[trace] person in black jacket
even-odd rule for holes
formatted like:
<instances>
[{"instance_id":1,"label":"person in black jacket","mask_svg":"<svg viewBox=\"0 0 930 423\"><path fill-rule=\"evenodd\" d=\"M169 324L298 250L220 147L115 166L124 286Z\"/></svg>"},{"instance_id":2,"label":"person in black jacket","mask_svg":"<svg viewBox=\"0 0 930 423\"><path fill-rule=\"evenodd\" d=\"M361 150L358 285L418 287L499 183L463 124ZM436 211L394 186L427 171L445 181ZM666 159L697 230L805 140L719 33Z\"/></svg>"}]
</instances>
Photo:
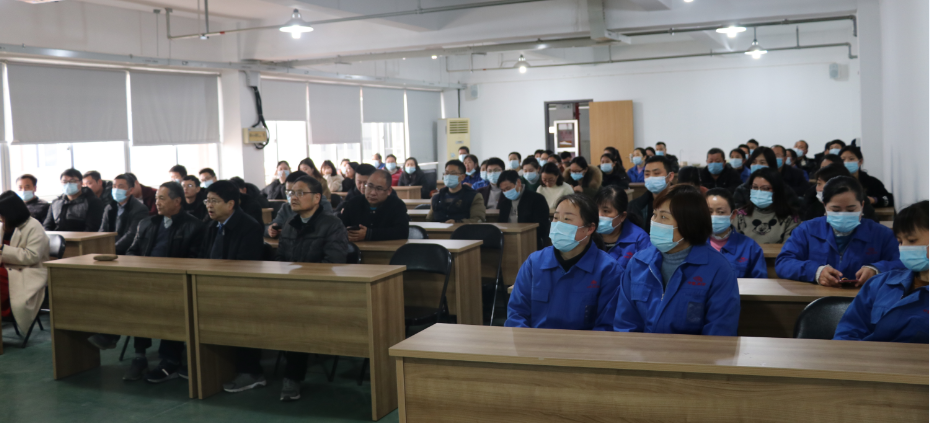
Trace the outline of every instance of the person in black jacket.
<instances>
[{"instance_id":1,"label":"person in black jacket","mask_svg":"<svg viewBox=\"0 0 930 423\"><path fill-rule=\"evenodd\" d=\"M269 200L278 199L285 199L284 189L285 190L284 184L287 177L291 172L288 162L284 161L279 161L276 166L275 179L268 185L261 190L261 195Z\"/></svg>"},{"instance_id":2,"label":"person in black jacket","mask_svg":"<svg viewBox=\"0 0 930 423\"><path fill-rule=\"evenodd\" d=\"M180 185L174 182L163 183L156 193L155 204L158 214L145 218L139 223L135 238L125 255L133 256L185 258L196 258L199 252L204 233L203 223L182 211L183 191ZM151 382L160 382L173 379L187 371L180 366L184 348L183 342L162 340L159 347L159 354L162 360L158 367L149 373L145 350L153 344L149 338L134 337L134 346L136 354L123 378L127 381L139 380L144 376ZM101 349L113 349L119 340L119 335L106 335L98 334L87 339L94 345Z\"/></svg>"},{"instance_id":3,"label":"person in black jacket","mask_svg":"<svg viewBox=\"0 0 930 423\"><path fill-rule=\"evenodd\" d=\"M435 181L429 181L425 173L420 169L416 158L411 157L406 159L399 181L398 186L421 186L421 199L426 199L430 198L430 192L434 189L436 185Z\"/></svg>"},{"instance_id":4,"label":"person in black jacket","mask_svg":"<svg viewBox=\"0 0 930 423\"><path fill-rule=\"evenodd\" d=\"M645 187L647 188L647 192L631 201L628 207L627 213L635 217L632 221L641 223L642 229L649 233L654 209L654 196L671 186L676 177L676 173L677 169L672 170L672 164L666 157L657 155L646 158L646 164L644 168Z\"/></svg>"},{"instance_id":5,"label":"person in black jacket","mask_svg":"<svg viewBox=\"0 0 930 423\"><path fill-rule=\"evenodd\" d=\"M251 194L248 185L241 177L233 177L228 181L236 186L240 194L237 202L238 208L258 222L263 224L262 208L266 208L270 208L270 204L266 207L262 206L262 199L267 204L267 200L262 194Z\"/></svg>"},{"instance_id":6,"label":"person in black jacket","mask_svg":"<svg viewBox=\"0 0 930 423\"><path fill-rule=\"evenodd\" d=\"M182 187L184 191L184 201L182 203L183 210L198 219L205 222L208 218L206 208L204 201L206 198L206 191L201 188L201 182L197 176L189 175L182 178Z\"/></svg>"},{"instance_id":7,"label":"person in black jacket","mask_svg":"<svg viewBox=\"0 0 930 423\"><path fill-rule=\"evenodd\" d=\"M115 244L115 252L119 255L124 255L134 241L138 226L141 221L149 217L149 209L139 200L129 195L134 185L126 175L121 174L115 177L112 182L112 192L110 196L111 200L104 210L102 222L98 232L117 232Z\"/></svg>"},{"instance_id":8,"label":"person in black jacket","mask_svg":"<svg viewBox=\"0 0 930 423\"><path fill-rule=\"evenodd\" d=\"M809 187L809 180L804 177L804 171L795 167L786 164L787 153L785 148L780 145L775 145L771 148L776 157L776 163L779 171L786 185L790 187L796 194L800 195L807 191Z\"/></svg>"},{"instance_id":9,"label":"person in black jacket","mask_svg":"<svg viewBox=\"0 0 930 423\"><path fill-rule=\"evenodd\" d=\"M724 151L718 148L713 148L708 151L706 161L706 166L702 169L700 174L702 186L708 189L719 188L724 188L728 190L732 193L737 187L743 183L740 175L726 160Z\"/></svg>"},{"instance_id":10,"label":"person in black jacket","mask_svg":"<svg viewBox=\"0 0 930 423\"><path fill-rule=\"evenodd\" d=\"M365 189L365 196L356 196L345 207L340 216L348 231L348 241L355 242L368 240L375 241L403 239L407 239L409 232L409 218L406 205L402 200L395 196L391 196L392 191L390 175L385 170L377 170L368 179Z\"/></svg>"},{"instance_id":11,"label":"person in black jacket","mask_svg":"<svg viewBox=\"0 0 930 423\"><path fill-rule=\"evenodd\" d=\"M37 178L30 174L25 174L17 178L16 182L18 191L16 192L24 201L31 216L40 222L44 222L49 210L50 204L35 195L37 182Z\"/></svg>"},{"instance_id":12,"label":"person in black jacket","mask_svg":"<svg viewBox=\"0 0 930 423\"><path fill-rule=\"evenodd\" d=\"M95 232L99 230L102 220L104 205L93 193L89 188L81 188L82 176L77 169L67 169L62 173L60 178L64 195L53 201L43 225L46 231L64 231Z\"/></svg>"},{"instance_id":13,"label":"person in black jacket","mask_svg":"<svg viewBox=\"0 0 930 423\"><path fill-rule=\"evenodd\" d=\"M803 140L799 140L794 145L793 149L797 155L794 165L800 169L806 172L810 175L813 175L817 169L817 165L816 160L806 157L809 151L809 146L807 142Z\"/></svg>"},{"instance_id":14,"label":"person in black jacket","mask_svg":"<svg viewBox=\"0 0 930 423\"><path fill-rule=\"evenodd\" d=\"M373 166L369 164L359 164L355 169L354 181L355 185L347 194L343 201L335 208L335 213L341 213L347 204L356 197L364 197L364 188L368 181L368 179L377 169Z\"/></svg>"},{"instance_id":15,"label":"person in black jacket","mask_svg":"<svg viewBox=\"0 0 930 423\"><path fill-rule=\"evenodd\" d=\"M343 173L344 178L342 182L342 187L339 192L344 192L348 193L354 188L356 183L355 180L356 170L359 165L357 162L348 162L344 161L344 168L341 173Z\"/></svg>"},{"instance_id":16,"label":"person in black jacket","mask_svg":"<svg viewBox=\"0 0 930 423\"><path fill-rule=\"evenodd\" d=\"M263 244L263 225L241 209L239 205L240 199L240 193L236 186L229 181L221 180L211 185L207 190L207 213L212 222L209 221L199 255L200 258L231 260L260 260L262 256Z\"/></svg>"},{"instance_id":17,"label":"person in black jacket","mask_svg":"<svg viewBox=\"0 0 930 423\"><path fill-rule=\"evenodd\" d=\"M884 185L881 181L862 170L863 158L860 148L856 146L848 146L841 149L840 156L844 165L853 177L857 179L864 189L870 204L874 207L894 207L894 202L893 194L887 191Z\"/></svg>"},{"instance_id":18,"label":"person in black jacket","mask_svg":"<svg viewBox=\"0 0 930 423\"><path fill-rule=\"evenodd\" d=\"M837 163L822 168L813 176L817 183L808 190L803 197L802 208L799 214L802 221L811 220L826 215L826 210L822 201L823 189L827 181L838 176L851 176L845 167ZM868 219L878 222L873 206L867 201L862 209L862 217Z\"/></svg>"},{"instance_id":19,"label":"person in black jacket","mask_svg":"<svg viewBox=\"0 0 930 423\"><path fill-rule=\"evenodd\" d=\"M839 156L841 149L846 147L846 144L843 140L836 139L826 143L824 149L824 153L819 153L814 156L814 159L816 166L815 170L827 166L822 163L823 159L828 155L834 155Z\"/></svg>"},{"instance_id":20,"label":"person in black jacket","mask_svg":"<svg viewBox=\"0 0 930 423\"><path fill-rule=\"evenodd\" d=\"M526 188L517 172L512 170L503 171L499 179L499 185L502 191L502 198L500 204L499 223L535 223L539 225L536 230L537 238L537 248L542 249L549 234L550 219L548 202L542 195Z\"/></svg>"},{"instance_id":21,"label":"person in black jacket","mask_svg":"<svg viewBox=\"0 0 930 423\"><path fill-rule=\"evenodd\" d=\"M608 153L606 149L600 160L599 168L603 175L601 186L615 185L625 190L629 188L630 181L629 176L623 166L618 154L615 156L612 152ZM607 148L612 150L612 147Z\"/></svg>"}]
</instances>

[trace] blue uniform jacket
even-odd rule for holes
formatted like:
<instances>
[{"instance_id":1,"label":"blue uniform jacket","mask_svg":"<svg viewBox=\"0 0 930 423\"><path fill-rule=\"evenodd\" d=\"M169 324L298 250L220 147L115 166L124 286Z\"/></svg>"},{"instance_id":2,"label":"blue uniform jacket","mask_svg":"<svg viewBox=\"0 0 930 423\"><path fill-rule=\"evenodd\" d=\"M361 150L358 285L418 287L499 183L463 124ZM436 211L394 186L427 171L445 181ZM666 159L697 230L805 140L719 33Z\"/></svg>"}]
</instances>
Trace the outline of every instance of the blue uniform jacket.
<instances>
[{"instance_id":1,"label":"blue uniform jacket","mask_svg":"<svg viewBox=\"0 0 930 423\"><path fill-rule=\"evenodd\" d=\"M621 225L622 228L620 236L617 240L615 246L608 251L608 254L617 261L622 272L626 268L627 264L636 252L646 249L652 245L648 234L638 226L634 224L627 218Z\"/></svg>"},{"instance_id":2,"label":"blue uniform jacket","mask_svg":"<svg viewBox=\"0 0 930 423\"><path fill-rule=\"evenodd\" d=\"M555 257L556 250L551 246L531 254L519 271L508 306L508 316L505 326L581 330L612 330L613 308L611 304L620 281L621 269L613 258L592 244L580 259L566 274Z\"/></svg>"},{"instance_id":3,"label":"blue uniform jacket","mask_svg":"<svg viewBox=\"0 0 930 423\"><path fill-rule=\"evenodd\" d=\"M906 297L902 298L912 285L914 277L919 275L909 270L895 270L875 276L864 285L842 318L837 328L834 339L913 343L928 344L928 307L930 303L927 286L918 289Z\"/></svg>"},{"instance_id":4,"label":"blue uniform jacket","mask_svg":"<svg viewBox=\"0 0 930 423\"><path fill-rule=\"evenodd\" d=\"M644 177L644 167L638 171L636 166L634 166L628 170L627 173L631 183L643 183L645 178Z\"/></svg>"},{"instance_id":5,"label":"blue uniform jacket","mask_svg":"<svg viewBox=\"0 0 930 423\"><path fill-rule=\"evenodd\" d=\"M740 174L743 184L747 181L751 174L751 172L750 168L746 165L744 165Z\"/></svg>"},{"instance_id":6,"label":"blue uniform jacket","mask_svg":"<svg viewBox=\"0 0 930 423\"><path fill-rule=\"evenodd\" d=\"M726 243L720 250L731 266L737 278L768 278L767 266L762 249L753 239L746 236L731 229L730 235ZM710 240L707 241L709 246Z\"/></svg>"},{"instance_id":7,"label":"blue uniform jacket","mask_svg":"<svg viewBox=\"0 0 930 423\"><path fill-rule=\"evenodd\" d=\"M653 246L634 255L623 274L620 287L617 291L613 329L619 332L634 332L736 336L740 311L740 299L736 276L726 259L709 245L694 245L687 257L670 279L667 288L663 293L661 269L662 254Z\"/></svg>"},{"instance_id":8,"label":"blue uniform jacket","mask_svg":"<svg viewBox=\"0 0 930 423\"><path fill-rule=\"evenodd\" d=\"M862 219L861 223L854 231L845 252L840 256L837 247L833 229L826 221L826 217L820 217L802 223L794 230L777 257L775 267L778 277L791 280L816 283L815 278L818 267L828 264L841 272L845 278L854 279L856 272L866 265L874 266L881 273L897 269L905 269L899 258L898 244L891 229L869 219Z\"/></svg>"}]
</instances>

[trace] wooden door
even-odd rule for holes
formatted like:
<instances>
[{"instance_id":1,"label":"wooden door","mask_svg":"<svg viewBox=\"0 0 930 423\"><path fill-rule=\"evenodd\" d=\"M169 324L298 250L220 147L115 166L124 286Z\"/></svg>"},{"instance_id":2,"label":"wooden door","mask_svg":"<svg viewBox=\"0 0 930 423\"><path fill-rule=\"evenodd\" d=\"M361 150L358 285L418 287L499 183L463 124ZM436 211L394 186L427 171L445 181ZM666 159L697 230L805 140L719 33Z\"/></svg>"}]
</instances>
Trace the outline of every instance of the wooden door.
<instances>
[{"instance_id":1,"label":"wooden door","mask_svg":"<svg viewBox=\"0 0 930 423\"><path fill-rule=\"evenodd\" d=\"M616 148L619 152L625 168L630 169L629 154L634 150L633 104L631 100L623 101L589 102L590 120L590 139L591 162L600 163L600 157L603 153L604 148L611 146Z\"/></svg>"}]
</instances>

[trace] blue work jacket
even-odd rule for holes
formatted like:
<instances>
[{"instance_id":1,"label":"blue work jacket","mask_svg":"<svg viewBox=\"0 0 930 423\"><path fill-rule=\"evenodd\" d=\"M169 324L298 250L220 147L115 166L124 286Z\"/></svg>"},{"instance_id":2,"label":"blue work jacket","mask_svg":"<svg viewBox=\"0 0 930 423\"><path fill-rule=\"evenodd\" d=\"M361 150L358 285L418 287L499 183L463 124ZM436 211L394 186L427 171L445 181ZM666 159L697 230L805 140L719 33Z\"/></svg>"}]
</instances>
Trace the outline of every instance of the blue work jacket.
<instances>
[{"instance_id":1,"label":"blue work jacket","mask_svg":"<svg viewBox=\"0 0 930 423\"><path fill-rule=\"evenodd\" d=\"M820 217L802 223L793 231L777 257L775 267L778 277L791 280L816 283L815 277L819 266L829 265L840 271L846 279L856 279L856 272L866 265L874 266L881 273L897 269L905 269L899 258L898 243L891 229L869 219L862 219L860 224L853 232L845 251L841 255L838 249L833 228L828 224L825 217Z\"/></svg>"},{"instance_id":2,"label":"blue work jacket","mask_svg":"<svg viewBox=\"0 0 930 423\"><path fill-rule=\"evenodd\" d=\"M726 259L709 245L693 245L685 261L676 269L666 288L663 292L661 268L663 257L654 246L634 254L621 278L621 285L618 290L613 328L619 332L632 332L736 336L740 310L740 298L736 276Z\"/></svg>"},{"instance_id":3,"label":"blue work jacket","mask_svg":"<svg viewBox=\"0 0 930 423\"><path fill-rule=\"evenodd\" d=\"M614 246L607 253L616 260L620 266L621 271L625 269L629 261L633 256L637 252L652 246L649 235L642 229L638 226L632 223L629 219L625 219L621 225L621 233Z\"/></svg>"},{"instance_id":4,"label":"blue work jacket","mask_svg":"<svg viewBox=\"0 0 930 423\"><path fill-rule=\"evenodd\" d=\"M895 270L870 278L857 295L843 316L835 332L834 340L854 340L928 344L928 310L930 303L927 286L923 286L905 297L904 295L910 288L917 273L907 270Z\"/></svg>"},{"instance_id":5,"label":"blue work jacket","mask_svg":"<svg viewBox=\"0 0 930 423\"><path fill-rule=\"evenodd\" d=\"M762 249L753 239L742 234L731 228L730 236L725 244L720 251L730 264L737 278L768 278L767 266ZM710 245L710 239L707 244Z\"/></svg>"},{"instance_id":6,"label":"blue work jacket","mask_svg":"<svg viewBox=\"0 0 930 423\"><path fill-rule=\"evenodd\" d=\"M611 303L620 281L621 271L616 261L605 252L592 244L580 260L565 273L555 256L556 250L551 246L531 254L520 268L508 306L508 316L505 326L581 330L611 330L613 317Z\"/></svg>"},{"instance_id":7,"label":"blue work jacket","mask_svg":"<svg viewBox=\"0 0 930 423\"><path fill-rule=\"evenodd\" d=\"M631 183L643 183L645 178L644 175L644 171L645 167L638 170L636 165L630 168L627 172L629 178Z\"/></svg>"},{"instance_id":8,"label":"blue work jacket","mask_svg":"<svg viewBox=\"0 0 930 423\"><path fill-rule=\"evenodd\" d=\"M740 176L743 183L745 183L749 178L751 174L751 171L749 166L745 164L744 165L741 172L740 171Z\"/></svg>"}]
</instances>

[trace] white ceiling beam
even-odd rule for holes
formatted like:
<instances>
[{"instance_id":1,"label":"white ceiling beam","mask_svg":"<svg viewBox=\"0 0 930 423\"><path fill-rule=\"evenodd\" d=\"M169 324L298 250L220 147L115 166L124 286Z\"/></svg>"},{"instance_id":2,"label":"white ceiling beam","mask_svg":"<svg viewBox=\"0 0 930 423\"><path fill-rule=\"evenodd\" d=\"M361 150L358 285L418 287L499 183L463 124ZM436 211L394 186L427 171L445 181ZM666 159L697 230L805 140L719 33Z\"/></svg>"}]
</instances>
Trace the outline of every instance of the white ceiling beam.
<instances>
[{"instance_id":1,"label":"white ceiling beam","mask_svg":"<svg viewBox=\"0 0 930 423\"><path fill-rule=\"evenodd\" d=\"M644 10L649 11L653 11L670 10L670 8L666 1L660 0L626 0L640 7Z\"/></svg>"},{"instance_id":2,"label":"white ceiling beam","mask_svg":"<svg viewBox=\"0 0 930 423\"><path fill-rule=\"evenodd\" d=\"M604 42L621 41L630 44L630 38L622 35L620 33L610 30L606 21L604 0L587 0L588 21L592 40L599 42Z\"/></svg>"}]
</instances>

